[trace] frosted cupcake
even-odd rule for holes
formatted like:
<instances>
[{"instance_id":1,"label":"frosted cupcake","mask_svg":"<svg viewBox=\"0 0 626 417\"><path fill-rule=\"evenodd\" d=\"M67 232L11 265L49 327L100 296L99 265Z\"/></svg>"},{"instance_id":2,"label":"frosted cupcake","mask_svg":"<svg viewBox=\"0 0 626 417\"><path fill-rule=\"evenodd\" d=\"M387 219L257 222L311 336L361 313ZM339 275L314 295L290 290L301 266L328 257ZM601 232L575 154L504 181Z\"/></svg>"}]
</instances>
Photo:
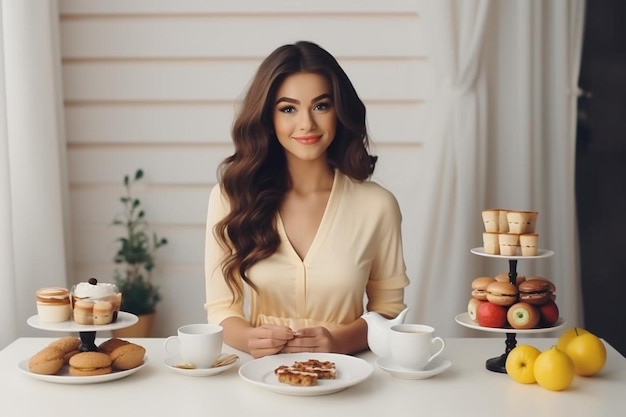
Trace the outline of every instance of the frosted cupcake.
<instances>
[{"instance_id":1,"label":"frosted cupcake","mask_svg":"<svg viewBox=\"0 0 626 417\"><path fill-rule=\"evenodd\" d=\"M82 282L74 286L72 290L72 295L73 319L75 323L87 325L101 325L115 322L120 308L122 295L119 291L116 285L108 283L98 283L95 278L90 278L88 282Z\"/></svg>"}]
</instances>

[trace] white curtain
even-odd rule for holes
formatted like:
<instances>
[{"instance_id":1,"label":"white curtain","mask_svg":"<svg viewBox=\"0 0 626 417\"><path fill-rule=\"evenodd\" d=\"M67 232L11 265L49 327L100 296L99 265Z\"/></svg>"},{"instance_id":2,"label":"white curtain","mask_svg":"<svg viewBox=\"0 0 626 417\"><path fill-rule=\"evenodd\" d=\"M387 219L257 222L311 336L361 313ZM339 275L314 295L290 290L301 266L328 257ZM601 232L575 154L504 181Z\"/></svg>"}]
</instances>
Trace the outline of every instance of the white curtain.
<instances>
[{"instance_id":1,"label":"white curtain","mask_svg":"<svg viewBox=\"0 0 626 417\"><path fill-rule=\"evenodd\" d=\"M584 0L534 0L515 2L491 2L487 0L428 0L424 17L433 64L440 80L431 98L428 136L424 151L437 162L437 170L429 173L429 185L422 195L426 211L414 293L408 296L409 303L414 305L413 320L433 324L440 334L448 336L488 335L465 329L454 322L455 315L465 311L470 294L470 284L473 277L508 272L508 261L480 258L469 253L471 248L482 245L481 209L492 207L538 210L540 214L537 229L540 236L540 247L555 251L553 258L532 261L520 260L516 271L524 275L542 275L554 281L557 287L557 301L563 317L571 324L580 324L581 312L574 192L576 89L582 40Z\"/></svg>"},{"instance_id":2,"label":"white curtain","mask_svg":"<svg viewBox=\"0 0 626 417\"><path fill-rule=\"evenodd\" d=\"M68 234L66 218L69 212L65 206L67 194L65 167L65 144L63 127L57 2L34 0L1 0L1 14L0 123L0 245L0 285L12 295L5 297L0 305L0 349L18 336L43 334L25 324L27 318L36 313L34 294L37 288L43 286L67 286L69 280L67 274L68 256L66 252Z\"/></svg>"},{"instance_id":3,"label":"white curtain","mask_svg":"<svg viewBox=\"0 0 626 417\"><path fill-rule=\"evenodd\" d=\"M491 0L427 0L423 17L427 32L427 40L431 46L431 59L438 77L438 83L430 99L429 122L424 151L435 170L428 172L428 186L420 196L425 205L418 268L413 287L416 293L408 295L409 305L413 304L411 320L433 324L440 335L459 335L459 327L453 320L456 314L466 311L468 287L472 277L479 272L468 251L475 246L481 231L481 224L476 221L485 198L486 124L487 120L485 75L482 60L483 39ZM411 296L416 298L411 304Z\"/></svg>"}]
</instances>

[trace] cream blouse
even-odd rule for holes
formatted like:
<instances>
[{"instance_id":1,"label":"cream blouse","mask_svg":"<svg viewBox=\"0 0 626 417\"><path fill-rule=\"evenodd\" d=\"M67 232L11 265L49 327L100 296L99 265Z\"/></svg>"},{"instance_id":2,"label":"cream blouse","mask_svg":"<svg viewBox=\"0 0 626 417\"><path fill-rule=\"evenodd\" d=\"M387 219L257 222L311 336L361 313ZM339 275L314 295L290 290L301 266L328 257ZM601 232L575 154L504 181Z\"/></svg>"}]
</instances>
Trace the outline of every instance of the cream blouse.
<instances>
[{"instance_id":1,"label":"cream blouse","mask_svg":"<svg viewBox=\"0 0 626 417\"><path fill-rule=\"evenodd\" d=\"M371 181L359 182L355 181L336 170L333 185L321 223L308 252L302 261L288 240L280 215L277 214L277 226L281 241L279 248L272 256L255 264L248 272L248 276L257 287L258 292L246 287L246 301L232 304L233 297L224 279L219 262L223 257L223 252L213 233L214 225L228 213L229 203L217 184L211 192L208 208L205 261L206 285L206 307L209 323L219 324L228 317L236 316L248 321L254 326L269 323L286 325L295 330L316 326L323 326L331 330L354 321L364 313L364 301L368 311L375 311L388 316L395 316L404 309L404 287L409 284L403 256L401 233L401 214L395 196L379 185Z\"/></svg>"}]
</instances>

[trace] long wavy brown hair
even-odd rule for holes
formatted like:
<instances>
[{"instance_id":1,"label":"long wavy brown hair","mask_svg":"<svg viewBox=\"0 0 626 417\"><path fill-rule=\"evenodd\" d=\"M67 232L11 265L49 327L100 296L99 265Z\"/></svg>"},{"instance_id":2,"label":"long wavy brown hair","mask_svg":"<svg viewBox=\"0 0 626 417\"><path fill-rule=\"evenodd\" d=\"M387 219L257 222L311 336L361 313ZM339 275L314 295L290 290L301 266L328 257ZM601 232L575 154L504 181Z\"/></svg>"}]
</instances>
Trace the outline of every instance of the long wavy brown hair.
<instances>
[{"instance_id":1,"label":"long wavy brown hair","mask_svg":"<svg viewBox=\"0 0 626 417\"><path fill-rule=\"evenodd\" d=\"M230 213L217 224L214 230L215 236L226 250L226 256L221 265L224 277L233 295L234 301L243 298L243 289L239 277L256 291L246 272L256 263L272 255L279 248L280 240L276 223L276 214L290 185L290 178L287 171L285 153L273 131L273 115L276 92L285 78L295 73L304 72L319 74L328 80L337 117L337 129L335 138L327 150L327 158L331 166L353 179L361 181L367 179L374 171L376 157L369 154L369 140L366 127L366 109L348 77L334 57L318 45L304 40L294 44L284 45L273 51L260 65L249 87L233 124L232 133L235 151L221 163L218 174L222 189L230 203Z\"/></svg>"}]
</instances>

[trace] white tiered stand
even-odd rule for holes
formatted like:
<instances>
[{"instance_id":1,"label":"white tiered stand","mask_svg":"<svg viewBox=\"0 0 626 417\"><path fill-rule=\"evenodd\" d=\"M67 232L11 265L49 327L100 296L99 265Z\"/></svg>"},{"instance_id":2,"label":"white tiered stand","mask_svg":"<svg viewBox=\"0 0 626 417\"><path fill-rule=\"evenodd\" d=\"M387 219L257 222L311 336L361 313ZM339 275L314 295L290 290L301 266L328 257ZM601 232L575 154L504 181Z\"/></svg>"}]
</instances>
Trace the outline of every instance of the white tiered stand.
<instances>
[{"instance_id":1,"label":"white tiered stand","mask_svg":"<svg viewBox=\"0 0 626 417\"><path fill-rule=\"evenodd\" d=\"M103 325L84 325L76 323L71 320L58 323L44 323L40 321L38 315L31 316L27 321L30 326L38 329L59 332L78 332L81 342L79 349L81 351L97 351L97 346L95 345L96 331L103 331L114 330L132 326L138 322L138 317L131 313L119 311L115 321L109 324Z\"/></svg>"},{"instance_id":2,"label":"white tiered stand","mask_svg":"<svg viewBox=\"0 0 626 417\"><path fill-rule=\"evenodd\" d=\"M506 346L505 353L497 357L487 359L486 364L487 369L494 372L506 373L505 365L508 354L516 345L516 334L543 333L552 332L565 326L566 322L561 317L553 326L548 327L529 329L515 329L510 327L500 328L483 327L479 325L470 318L468 312L457 315L455 318L456 322L461 325L476 330L506 334ZM517 276L517 261L521 259L528 260L538 259L551 257L554 253L553 251L540 249L536 256L511 256L487 254L482 247L471 249L471 253L480 256L492 258L505 259L509 261L509 281L515 285Z\"/></svg>"}]
</instances>

